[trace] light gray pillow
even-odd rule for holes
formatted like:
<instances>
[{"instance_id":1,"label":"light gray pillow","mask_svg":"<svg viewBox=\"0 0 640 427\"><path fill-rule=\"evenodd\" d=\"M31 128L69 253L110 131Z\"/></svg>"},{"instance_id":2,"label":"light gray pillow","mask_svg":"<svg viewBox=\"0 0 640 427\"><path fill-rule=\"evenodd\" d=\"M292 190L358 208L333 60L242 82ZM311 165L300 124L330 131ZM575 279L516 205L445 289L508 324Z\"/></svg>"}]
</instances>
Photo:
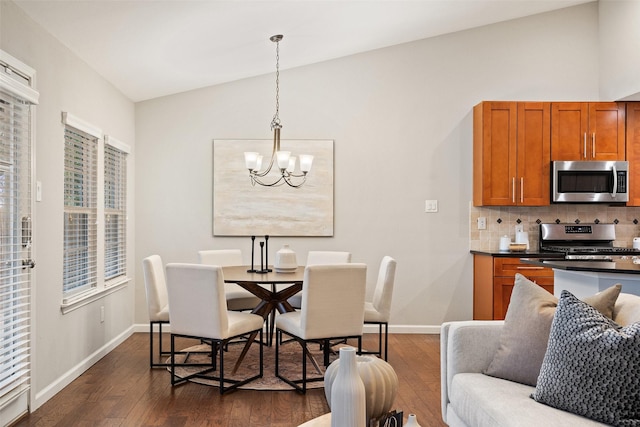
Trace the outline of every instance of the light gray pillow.
<instances>
[{"instance_id":1,"label":"light gray pillow","mask_svg":"<svg viewBox=\"0 0 640 427\"><path fill-rule=\"evenodd\" d=\"M516 274L514 287L505 318L505 324L501 332L500 345L487 369L484 373L488 375L534 386L537 380L547 347L551 325L558 301L556 297L544 289L520 274ZM617 284L593 296L584 299L584 301L593 306L608 317L612 317L614 305L622 286Z\"/></svg>"},{"instance_id":2,"label":"light gray pillow","mask_svg":"<svg viewBox=\"0 0 640 427\"><path fill-rule=\"evenodd\" d=\"M640 322L622 327L567 291L563 289L552 325L548 346L541 369L536 389L532 396L536 401L608 424L618 426L640 426Z\"/></svg>"}]
</instances>

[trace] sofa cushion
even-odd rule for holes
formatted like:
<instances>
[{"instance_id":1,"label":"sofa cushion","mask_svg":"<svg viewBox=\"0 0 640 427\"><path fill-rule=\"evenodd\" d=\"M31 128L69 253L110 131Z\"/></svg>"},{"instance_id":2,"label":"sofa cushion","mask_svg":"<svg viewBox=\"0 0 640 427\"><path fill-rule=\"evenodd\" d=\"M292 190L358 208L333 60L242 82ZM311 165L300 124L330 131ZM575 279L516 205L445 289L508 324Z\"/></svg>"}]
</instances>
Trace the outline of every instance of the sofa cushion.
<instances>
[{"instance_id":1,"label":"sofa cushion","mask_svg":"<svg viewBox=\"0 0 640 427\"><path fill-rule=\"evenodd\" d=\"M640 296L625 293L621 293L617 300L614 309L614 315L613 319L618 325L625 326L636 322L640 322Z\"/></svg>"},{"instance_id":2,"label":"sofa cushion","mask_svg":"<svg viewBox=\"0 0 640 427\"><path fill-rule=\"evenodd\" d=\"M599 421L616 426L640 425L640 322L622 327L567 291L563 289L553 321L548 345L533 398L537 401Z\"/></svg>"},{"instance_id":3,"label":"sofa cushion","mask_svg":"<svg viewBox=\"0 0 640 427\"><path fill-rule=\"evenodd\" d=\"M601 426L605 425L568 412L558 410L537 402L529 397L536 388L529 386L477 373L461 373L454 376L450 392L451 401L447 410L447 423L451 424L450 420L458 418L467 426L484 427L538 427L543 425L549 427Z\"/></svg>"},{"instance_id":4,"label":"sofa cushion","mask_svg":"<svg viewBox=\"0 0 640 427\"><path fill-rule=\"evenodd\" d=\"M529 385L535 386L546 350L551 325L558 301L556 297L541 287L519 274L516 274L514 287L505 318L505 324L501 334L500 345L485 373L489 375ZM618 284L584 300L609 317L613 316L614 305L622 286Z\"/></svg>"}]
</instances>

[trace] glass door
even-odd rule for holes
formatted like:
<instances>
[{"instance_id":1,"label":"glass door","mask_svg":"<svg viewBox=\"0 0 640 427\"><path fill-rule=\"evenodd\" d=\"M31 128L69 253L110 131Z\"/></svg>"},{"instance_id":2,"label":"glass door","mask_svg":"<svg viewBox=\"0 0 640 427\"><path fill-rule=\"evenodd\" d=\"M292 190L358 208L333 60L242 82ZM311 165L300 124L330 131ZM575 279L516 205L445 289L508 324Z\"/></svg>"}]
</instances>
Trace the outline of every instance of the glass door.
<instances>
[{"instance_id":1,"label":"glass door","mask_svg":"<svg viewBox=\"0 0 640 427\"><path fill-rule=\"evenodd\" d=\"M30 319L31 299L30 273L35 264L31 257L32 238L31 203L31 104L0 88L0 413L4 412L2 419L4 423L12 421L12 418L26 412L28 405L28 393L30 385L30 345L31 323Z\"/></svg>"}]
</instances>

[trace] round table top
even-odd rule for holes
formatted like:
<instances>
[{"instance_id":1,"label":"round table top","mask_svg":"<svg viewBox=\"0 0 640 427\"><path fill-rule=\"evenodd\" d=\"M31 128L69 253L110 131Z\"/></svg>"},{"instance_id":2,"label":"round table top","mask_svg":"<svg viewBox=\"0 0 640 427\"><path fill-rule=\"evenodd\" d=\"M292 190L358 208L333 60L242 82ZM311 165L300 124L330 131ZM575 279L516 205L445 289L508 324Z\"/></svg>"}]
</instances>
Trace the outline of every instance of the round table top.
<instances>
[{"instance_id":1,"label":"round table top","mask_svg":"<svg viewBox=\"0 0 640 427\"><path fill-rule=\"evenodd\" d=\"M305 266L298 266L293 272L276 272L272 265L269 267L275 271L267 273L251 273L247 271L252 266L226 266L222 268L225 281L234 283L241 282L249 282L265 284L292 283L301 283L303 282Z\"/></svg>"},{"instance_id":2,"label":"round table top","mask_svg":"<svg viewBox=\"0 0 640 427\"><path fill-rule=\"evenodd\" d=\"M313 419L304 423L299 425L298 427L330 427L331 425L331 413L328 413Z\"/></svg>"}]
</instances>

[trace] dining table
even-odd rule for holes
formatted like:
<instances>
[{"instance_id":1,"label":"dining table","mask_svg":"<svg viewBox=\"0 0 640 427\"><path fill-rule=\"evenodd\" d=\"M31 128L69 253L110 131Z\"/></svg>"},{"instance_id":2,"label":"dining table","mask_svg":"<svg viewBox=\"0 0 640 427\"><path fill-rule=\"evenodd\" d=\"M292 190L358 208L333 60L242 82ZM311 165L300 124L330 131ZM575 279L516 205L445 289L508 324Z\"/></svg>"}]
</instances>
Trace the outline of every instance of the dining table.
<instances>
[{"instance_id":1,"label":"dining table","mask_svg":"<svg viewBox=\"0 0 640 427\"><path fill-rule=\"evenodd\" d=\"M251 312L262 316L267 322L268 331L265 345L271 346L273 342L273 336L275 325L275 318L276 312L282 313L296 311L288 302L289 298L302 290L305 267L301 266L291 270L279 271L272 266L268 267L269 272L260 272L252 271L251 266L222 266L225 283L235 283L262 300ZM250 345L246 345L241 354L233 370L234 374ZM249 344L255 340L256 334L252 334L249 338Z\"/></svg>"},{"instance_id":2,"label":"dining table","mask_svg":"<svg viewBox=\"0 0 640 427\"><path fill-rule=\"evenodd\" d=\"M301 290L304 276L305 266L299 266L292 270L279 271L271 266L268 272L260 272L252 271L250 266L224 266L223 271L225 283L235 283L262 300L251 312L260 315L269 322L268 327L267 342L270 347L272 343L275 315L276 311L280 313L290 312L296 310L286 301Z\"/></svg>"}]
</instances>

